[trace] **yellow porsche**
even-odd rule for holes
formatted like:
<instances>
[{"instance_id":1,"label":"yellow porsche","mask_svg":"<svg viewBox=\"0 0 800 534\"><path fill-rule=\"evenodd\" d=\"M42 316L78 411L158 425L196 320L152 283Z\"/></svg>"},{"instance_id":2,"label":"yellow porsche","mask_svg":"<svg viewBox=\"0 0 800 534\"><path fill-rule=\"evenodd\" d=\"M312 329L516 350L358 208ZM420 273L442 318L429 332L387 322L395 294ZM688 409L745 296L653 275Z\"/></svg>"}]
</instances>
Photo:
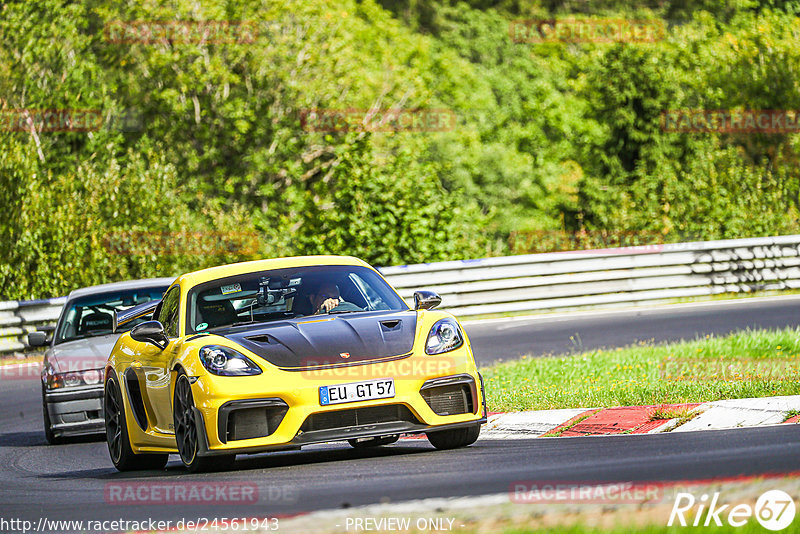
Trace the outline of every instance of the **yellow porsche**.
<instances>
[{"instance_id":1,"label":"yellow porsche","mask_svg":"<svg viewBox=\"0 0 800 534\"><path fill-rule=\"evenodd\" d=\"M154 311L153 320L141 323L119 338L110 355L104 373L104 416L108 447L113 464L121 471L164 467L170 454L177 454L190 472L231 467L236 455L295 449L314 443L346 441L355 448L392 444L403 434L425 434L432 445L441 450L474 444L487 417L482 380L477 370L467 335L453 315L434 309L442 300L432 291L416 291L413 311L376 270L356 257L310 256L254 261L216 267L182 275L173 282Z\"/></svg>"}]
</instances>

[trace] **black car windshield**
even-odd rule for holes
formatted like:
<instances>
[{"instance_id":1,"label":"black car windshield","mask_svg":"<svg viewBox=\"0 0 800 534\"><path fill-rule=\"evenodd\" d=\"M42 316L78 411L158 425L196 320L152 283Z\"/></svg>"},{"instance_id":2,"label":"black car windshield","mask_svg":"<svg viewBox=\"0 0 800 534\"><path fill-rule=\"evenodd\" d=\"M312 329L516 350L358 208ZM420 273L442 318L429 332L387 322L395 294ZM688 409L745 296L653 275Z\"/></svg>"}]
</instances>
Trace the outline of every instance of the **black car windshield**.
<instances>
[{"instance_id":1,"label":"black car windshield","mask_svg":"<svg viewBox=\"0 0 800 534\"><path fill-rule=\"evenodd\" d=\"M407 310L408 306L374 270L361 266L330 266L326 265L289 268L249 273L212 281L198 285L189 292L186 330L189 334L216 328L322 314L337 314L389 310Z\"/></svg>"},{"instance_id":2,"label":"black car windshield","mask_svg":"<svg viewBox=\"0 0 800 534\"><path fill-rule=\"evenodd\" d=\"M59 324L55 339L56 344L63 342L102 335L111 334L113 329L113 313L118 312L149 301L161 299L168 286L133 289L93 294L70 300ZM124 332L147 318L143 317L129 322L116 332Z\"/></svg>"}]
</instances>

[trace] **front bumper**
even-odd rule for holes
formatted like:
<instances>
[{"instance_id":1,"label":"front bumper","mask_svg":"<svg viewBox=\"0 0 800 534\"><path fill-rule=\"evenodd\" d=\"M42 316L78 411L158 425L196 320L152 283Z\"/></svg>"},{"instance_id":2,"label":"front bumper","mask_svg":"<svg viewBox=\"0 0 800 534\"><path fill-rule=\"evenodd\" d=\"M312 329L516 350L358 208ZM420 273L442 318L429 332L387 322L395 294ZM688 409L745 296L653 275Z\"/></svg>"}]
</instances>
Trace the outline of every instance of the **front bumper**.
<instances>
[{"instance_id":1,"label":"front bumper","mask_svg":"<svg viewBox=\"0 0 800 534\"><path fill-rule=\"evenodd\" d=\"M378 423L373 425L357 426L315 432L313 436L308 435L298 436L289 442L284 444L241 447L231 447L210 449L208 437L205 431L201 432L198 444L198 456L208 456L238 454L252 454L269 451L297 450L306 445L336 441L343 441L351 439L381 437L400 434L418 434L433 430L447 430L468 427L478 424L484 424L488 421L485 416L473 421L434 426L409 423ZM202 414L198 409L194 407L195 422L198 428L205 429L205 425Z\"/></svg>"},{"instance_id":2,"label":"front bumper","mask_svg":"<svg viewBox=\"0 0 800 534\"><path fill-rule=\"evenodd\" d=\"M50 420L52 433L57 436L74 436L94 434L99 434L105 432L105 424L102 411L103 395L103 385L89 386L72 389L56 390L44 390L44 401Z\"/></svg>"},{"instance_id":3,"label":"front bumper","mask_svg":"<svg viewBox=\"0 0 800 534\"><path fill-rule=\"evenodd\" d=\"M454 375L414 379L395 379L395 397L387 399L360 401L322 406L319 400L319 386L349 382L324 377L309 381L298 387L264 396L249 396L240 389L236 397L212 397L207 394L215 390L200 379L192 385L196 403L194 411L197 428L201 429L198 454L202 456L230 454L246 454L278 450L289 450L316 443L402 434L417 434L435 430L461 428L486 423L485 399L481 375L474 368ZM268 435L238 440L228 423L234 410L256 410L265 409L267 421ZM461 394L464 398L464 413L446 412L453 402L435 404L423 397L423 393L437 387L448 387L451 400ZM243 385L245 379L236 376L236 383ZM272 414L278 414L273 422L269 422Z\"/></svg>"}]
</instances>

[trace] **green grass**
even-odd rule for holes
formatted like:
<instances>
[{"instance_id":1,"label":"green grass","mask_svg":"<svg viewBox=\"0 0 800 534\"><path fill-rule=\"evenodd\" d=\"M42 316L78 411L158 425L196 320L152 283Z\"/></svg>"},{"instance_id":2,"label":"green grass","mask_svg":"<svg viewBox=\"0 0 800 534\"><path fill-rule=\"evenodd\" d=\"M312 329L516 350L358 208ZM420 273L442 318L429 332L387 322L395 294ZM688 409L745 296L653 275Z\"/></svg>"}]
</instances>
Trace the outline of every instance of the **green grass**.
<instances>
[{"instance_id":1,"label":"green grass","mask_svg":"<svg viewBox=\"0 0 800 534\"><path fill-rule=\"evenodd\" d=\"M680 408L658 407L653 412L650 417L650 421L687 418L691 415L691 411L687 408Z\"/></svg>"},{"instance_id":2,"label":"green grass","mask_svg":"<svg viewBox=\"0 0 800 534\"><path fill-rule=\"evenodd\" d=\"M594 410L586 413L574 418L556 429L550 431L544 434L544 436L549 437L558 437L566 431L570 429L579 423L588 418L592 415L598 411Z\"/></svg>"},{"instance_id":3,"label":"green grass","mask_svg":"<svg viewBox=\"0 0 800 534\"><path fill-rule=\"evenodd\" d=\"M709 401L723 399L800 394L800 327L781 330L744 331L727 337L708 337L689 342L656 345L643 343L635 346L611 350L600 350L569 356L532 358L527 357L481 369L485 379L488 408L495 411L591 407L600 407Z\"/></svg>"},{"instance_id":4,"label":"green grass","mask_svg":"<svg viewBox=\"0 0 800 534\"><path fill-rule=\"evenodd\" d=\"M661 406L654 410L650 417L650 421L661 420L668 420L675 419L676 421L674 428L682 425L699 415L699 412L693 410L687 407L675 408ZM632 432L633 428L629 430Z\"/></svg>"}]
</instances>

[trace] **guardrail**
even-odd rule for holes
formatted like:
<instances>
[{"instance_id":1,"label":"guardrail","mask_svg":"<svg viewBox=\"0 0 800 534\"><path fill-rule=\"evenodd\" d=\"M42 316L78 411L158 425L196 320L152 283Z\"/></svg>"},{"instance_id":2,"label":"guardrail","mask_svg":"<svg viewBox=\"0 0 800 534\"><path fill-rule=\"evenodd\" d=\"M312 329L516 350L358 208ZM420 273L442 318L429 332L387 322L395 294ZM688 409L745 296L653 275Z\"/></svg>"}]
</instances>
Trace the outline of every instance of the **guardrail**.
<instances>
[{"instance_id":1,"label":"guardrail","mask_svg":"<svg viewBox=\"0 0 800 534\"><path fill-rule=\"evenodd\" d=\"M27 345L27 334L38 329L53 326L57 320L63 306L66 301L66 297L26 301L14 301L0 302L0 353L14 353L29 349Z\"/></svg>"},{"instance_id":2,"label":"guardrail","mask_svg":"<svg viewBox=\"0 0 800 534\"><path fill-rule=\"evenodd\" d=\"M550 310L621 306L719 294L800 288L800 235L785 236L574 251L385 267L379 270L412 306L413 292L418 289L431 289L442 295L444 308L459 316ZM27 351L26 338L28 332L54 324L65 301L63 297L48 300L0 302L0 353Z\"/></svg>"},{"instance_id":3,"label":"guardrail","mask_svg":"<svg viewBox=\"0 0 800 534\"><path fill-rule=\"evenodd\" d=\"M412 301L414 289L433 289L443 297L443 307L459 316L622 305L718 294L800 288L800 235L684 243L525 255L389 267L380 270L408 302Z\"/></svg>"}]
</instances>

